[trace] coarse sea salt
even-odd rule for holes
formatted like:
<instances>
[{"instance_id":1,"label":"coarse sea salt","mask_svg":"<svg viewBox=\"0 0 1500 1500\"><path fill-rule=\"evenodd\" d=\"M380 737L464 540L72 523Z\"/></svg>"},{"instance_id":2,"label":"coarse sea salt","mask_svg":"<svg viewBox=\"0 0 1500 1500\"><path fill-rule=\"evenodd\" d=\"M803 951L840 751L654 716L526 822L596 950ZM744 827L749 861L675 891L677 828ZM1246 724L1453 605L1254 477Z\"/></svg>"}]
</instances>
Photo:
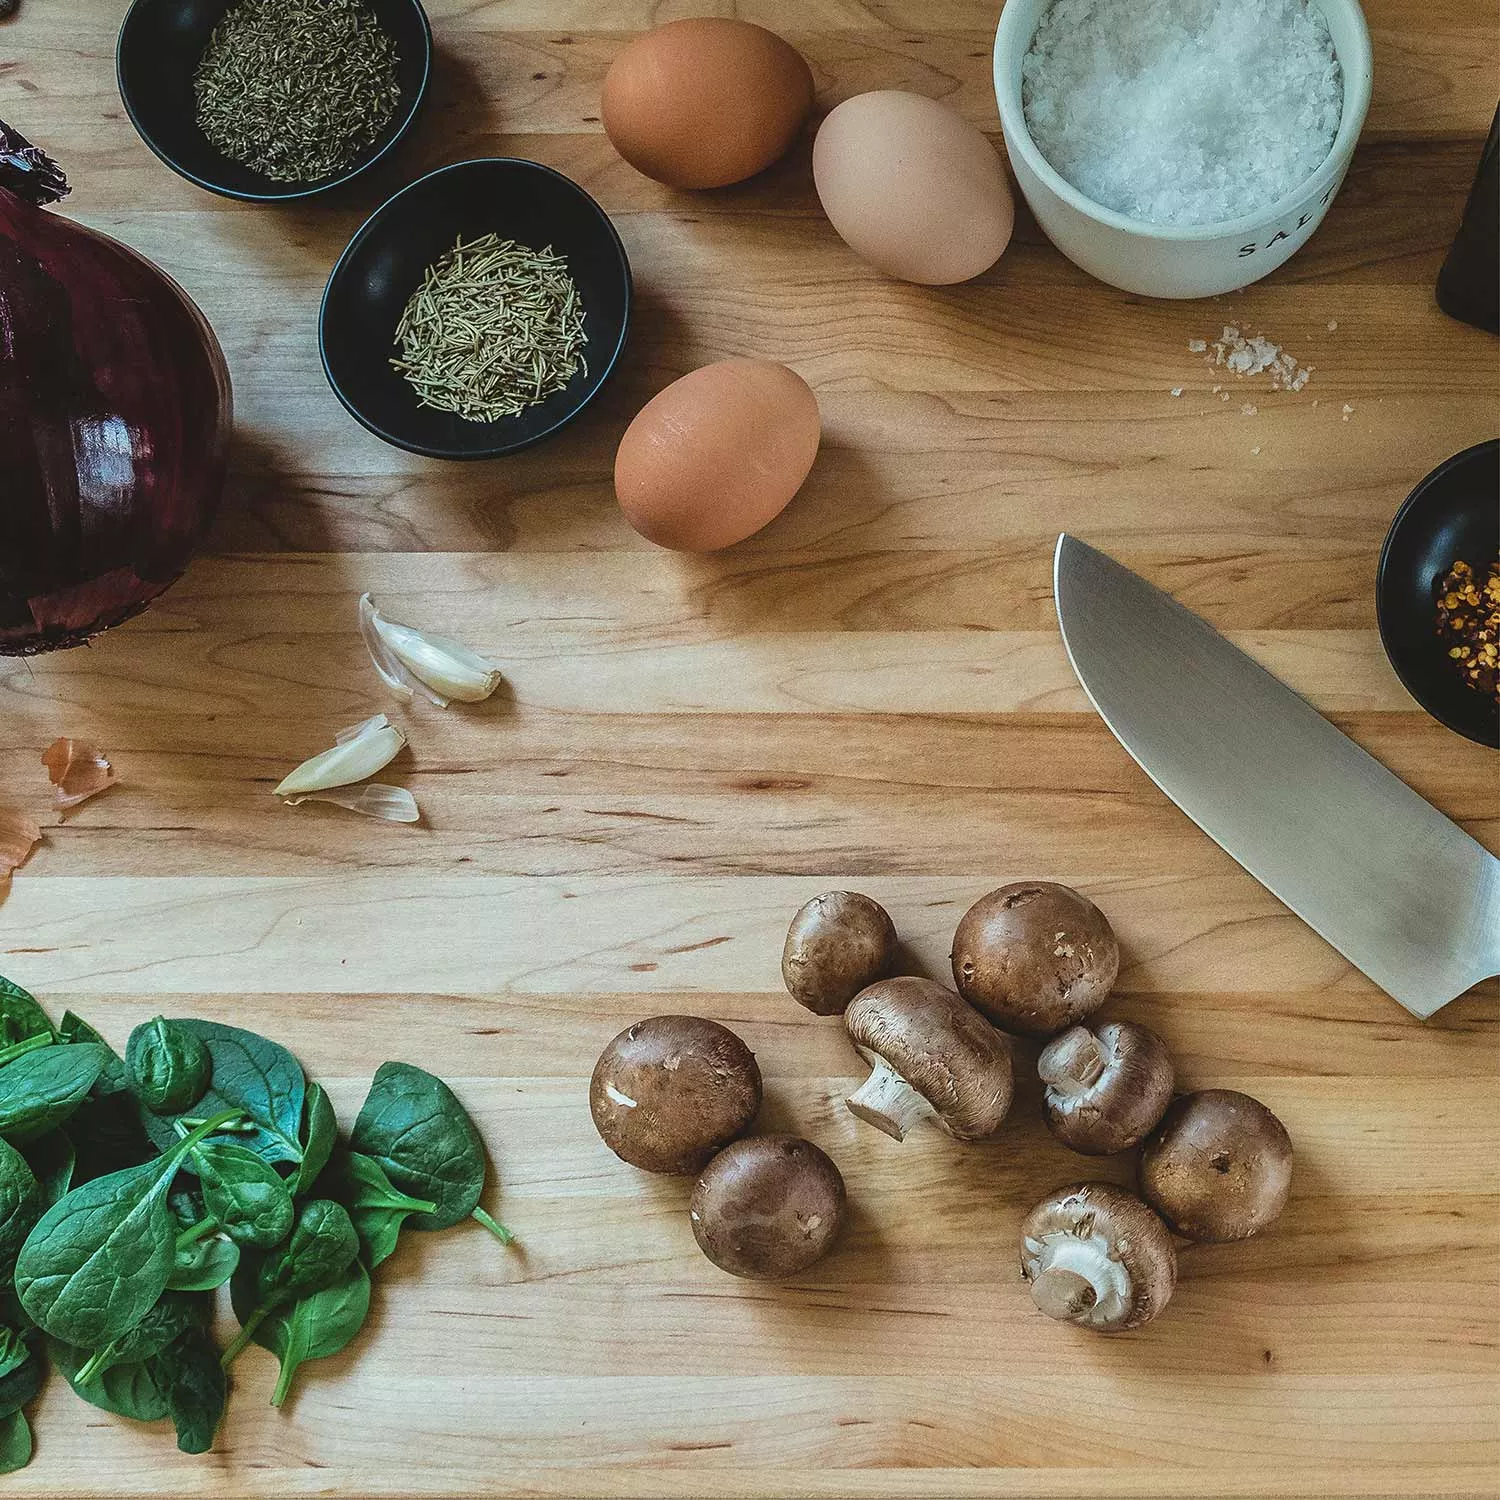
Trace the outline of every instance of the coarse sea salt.
<instances>
[{"instance_id":1,"label":"coarse sea salt","mask_svg":"<svg viewBox=\"0 0 1500 1500\"><path fill-rule=\"evenodd\" d=\"M1325 18L1308 0L1052 0L1023 61L1023 105L1030 134L1045 158L1069 183L1093 201L1129 217L1156 224L1197 225L1234 219L1268 206L1307 180L1328 155L1340 122L1344 87Z\"/></svg>"}]
</instances>

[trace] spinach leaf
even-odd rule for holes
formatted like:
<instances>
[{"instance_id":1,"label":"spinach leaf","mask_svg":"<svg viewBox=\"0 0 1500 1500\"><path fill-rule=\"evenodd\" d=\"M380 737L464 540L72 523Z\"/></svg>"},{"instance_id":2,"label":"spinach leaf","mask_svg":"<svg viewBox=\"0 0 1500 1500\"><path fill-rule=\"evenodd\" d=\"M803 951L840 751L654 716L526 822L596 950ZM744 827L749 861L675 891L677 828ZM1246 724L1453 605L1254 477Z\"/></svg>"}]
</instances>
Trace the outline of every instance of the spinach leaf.
<instances>
[{"instance_id":1,"label":"spinach leaf","mask_svg":"<svg viewBox=\"0 0 1500 1500\"><path fill-rule=\"evenodd\" d=\"M26 1159L10 1144L0 1138L0 1277L9 1282L22 1245L43 1211L42 1189Z\"/></svg>"},{"instance_id":2,"label":"spinach leaf","mask_svg":"<svg viewBox=\"0 0 1500 1500\"><path fill-rule=\"evenodd\" d=\"M299 1196L309 1191L328 1162L337 1140L337 1120L330 1100L321 1085L313 1081L307 1086L301 1142L302 1158L290 1185L293 1194Z\"/></svg>"},{"instance_id":3,"label":"spinach leaf","mask_svg":"<svg viewBox=\"0 0 1500 1500\"><path fill-rule=\"evenodd\" d=\"M54 1040L50 1035L37 1034L0 1048L0 1065L7 1063L15 1058L42 1047L54 1045Z\"/></svg>"},{"instance_id":4,"label":"spinach leaf","mask_svg":"<svg viewBox=\"0 0 1500 1500\"><path fill-rule=\"evenodd\" d=\"M8 1326L0 1326L0 1377L8 1375L28 1358L31 1352L30 1347L25 1338L18 1330Z\"/></svg>"},{"instance_id":5,"label":"spinach leaf","mask_svg":"<svg viewBox=\"0 0 1500 1500\"><path fill-rule=\"evenodd\" d=\"M442 1229L471 1216L508 1243L513 1236L477 1206L485 1183L486 1162L482 1141L468 1114L445 1082L408 1063L386 1062L378 1070L350 1137L352 1148L376 1160L396 1188L436 1204L436 1211L411 1215L412 1228Z\"/></svg>"},{"instance_id":6,"label":"spinach leaf","mask_svg":"<svg viewBox=\"0 0 1500 1500\"><path fill-rule=\"evenodd\" d=\"M43 1214L22 1248L16 1266L15 1285L25 1312L50 1335L85 1349L108 1343L140 1321L165 1289L175 1262L176 1229L166 1199L175 1173L194 1145L221 1122L216 1116L156 1160L97 1179L71 1191Z\"/></svg>"},{"instance_id":7,"label":"spinach leaf","mask_svg":"<svg viewBox=\"0 0 1500 1500\"><path fill-rule=\"evenodd\" d=\"M152 1422L168 1417L170 1408L153 1363L148 1361L116 1365L92 1381L79 1382L77 1372L87 1358L87 1351L53 1339L49 1345L52 1362L65 1377L76 1394L101 1410L137 1421Z\"/></svg>"},{"instance_id":8,"label":"spinach leaf","mask_svg":"<svg viewBox=\"0 0 1500 1500\"><path fill-rule=\"evenodd\" d=\"M300 1133L307 1084L299 1062L283 1047L251 1032L209 1021L181 1020L173 1023L196 1036L206 1047L211 1060L212 1082L193 1108L194 1117L207 1117L229 1108L245 1116L256 1128L239 1139L267 1161L299 1163L302 1156ZM148 1110L142 1112L142 1124L159 1150L169 1149L178 1139L172 1115L155 1115Z\"/></svg>"},{"instance_id":9,"label":"spinach leaf","mask_svg":"<svg viewBox=\"0 0 1500 1500\"><path fill-rule=\"evenodd\" d=\"M226 1368L248 1344L260 1322L275 1308L328 1285L341 1277L359 1253L358 1235L346 1210L333 1200L318 1199L305 1202L300 1208L295 1226L287 1241L256 1262L245 1262L235 1279L241 1303L247 1300L244 1286L254 1285L248 1313L242 1320L241 1330L224 1354Z\"/></svg>"},{"instance_id":10,"label":"spinach leaf","mask_svg":"<svg viewBox=\"0 0 1500 1500\"><path fill-rule=\"evenodd\" d=\"M434 1202L409 1196L397 1190L377 1160L360 1152L350 1150L340 1158L342 1198L358 1233L365 1262L372 1271L395 1250L401 1227L412 1213L433 1213L437 1206Z\"/></svg>"},{"instance_id":11,"label":"spinach leaf","mask_svg":"<svg viewBox=\"0 0 1500 1500\"><path fill-rule=\"evenodd\" d=\"M304 1362L336 1354L351 1342L367 1319L370 1297L370 1278L364 1266L355 1259L334 1282L264 1314L255 1324L254 1341L276 1354L282 1365L271 1405L283 1405L297 1371ZM235 1312L247 1323L256 1316L249 1301L249 1287L236 1281L234 1301Z\"/></svg>"},{"instance_id":12,"label":"spinach leaf","mask_svg":"<svg viewBox=\"0 0 1500 1500\"><path fill-rule=\"evenodd\" d=\"M29 1350L27 1357L0 1378L0 1416L7 1416L32 1400L38 1393L45 1377L45 1363L35 1350Z\"/></svg>"},{"instance_id":13,"label":"spinach leaf","mask_svg":"<svg viewBox=\"0 0 1500 1500\"><path fill-rule=\"evenodd\" d=\"M29 1462L33 1451L33 1440L30 1425L24 1413L18 1410L0 1421L0 1474L13 1472L22 1468Z\"/></svg>"},{"instance_id":14,"label":"spinach leaf","mask_svg":"<svg viewBox=\"0 0 1500 1500\"><path fill-rule=\"evenodd\" d=\"M218 1350L206 1328L198 1325L183 1334L152 1359L153 1372L167 1404L176 1432L179 1451L195 1454L210 1450L227 1401L227 1381Z\"/></svg>"},{"instance_id":15,"label":"spinach leaf","mask_svg":"<svg viewBox=\"0 0 1500 1500\"><path fill-rule=\"evenodd\" d=\"M76 1163L76 1155L72 1141L64 1129L58 1128L46 1133L28 1144L23 1154L38 1183L43 1208L49 1207L64 1195L70 1187Z\"/></svg>"},{"instance_id":16,"label":"spinach leaf","mask_svg":"<svg viewBox=\"0 0 1500 1500\"><path fill-rule=\"evenodd\" d=\"M167 1283L170 1290L205 1292L213 1290L227 1282L238 1268L241 1250L233 1241L217 1237L199 1238L184 1245L180 1236L174 1257L174 1264Z\"/></svg>"},{"instance_id":17,"label":"spinach leaf","mask_svg":"<svg viewBox=\"0 0 1500 1500\"><path fill-rule=\"evenodd\" d=\"M26 1053L0 1068L0 1136L19 1144L41 1135L68 1118L85 1098L103 1066L105 1049L97 1045L82 1043L64 1046L46 1046Z\"/></svg>"},{"instance_id":18,"label":"spinach leaf","mask_svg":"<svg viewBox=\"0 0 1500 1500\"><path fill-rule=\"evenodd\" d=\"M128 1038L125 1065L131 1089L147 1108L155 1114L179 1114L197 1103L209 1085L213 1064L203 1039L181 1024L159 1016L134 1028Z\"/></svg>"},{"instance_id":19,"label":"spinach leaf","mask_svg":"<svg viewBox=\"0 0 1500 1500\"><path fill-rule=\"evenodd\" d=\"M68 1009L63 1015L58 1027L60 1039L66 1043L86 1042L103 1046L108 1057L94 1086L95 1096L105 1096L125 1092L129 1086L124 1062L105 1041L99 1031Z\"/></svg>"},{"instance_id":20,"label":"spinach leaf","mask_svg":"<svg viewBox=\"0 0 1500 1500\"><path fill-rule=\"evenodd\" d=\"M292 1228L296 1211L286 1184L273 1167L247 1148L226 1141L204 1140L191 1152L190 1165L197 1172L207 1215L236 1243L267 1250L285 1238Z\"/></svg>"},{"instance_id":21,"label":"spinach leaf","mask_svg":"<svg viewBox=\"0 0 1500 1500\"><path fill-rule=\"evenodd\" d=\"M54 1030L43 1008L29 993L13 982L0 975L0 1047L6 1047L36 1035L54 1036Z\"/></svg>"},{"instance_id":22,"label":"spinach leaf","mask_svg":"<svg viewBox=\"0 0 1500 1500\"><path fill-rule=\"evenodd\" d=\"M141 1362L155 1355L184 1333L206 1321L208 1310L203 1298L180 1292L167 1291L132 1328L91 1353L77 1371L76 1378L80 1383L88 1383L115 1365Z\"/></svg>"}]
</instances>

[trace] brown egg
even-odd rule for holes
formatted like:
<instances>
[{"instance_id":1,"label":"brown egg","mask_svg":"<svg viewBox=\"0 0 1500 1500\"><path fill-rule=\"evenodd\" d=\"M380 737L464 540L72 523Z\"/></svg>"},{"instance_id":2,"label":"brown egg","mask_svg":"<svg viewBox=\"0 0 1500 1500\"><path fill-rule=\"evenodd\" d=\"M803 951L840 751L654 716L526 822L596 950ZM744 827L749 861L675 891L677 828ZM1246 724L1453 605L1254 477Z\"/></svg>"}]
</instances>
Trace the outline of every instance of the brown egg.
<instances>
[{"instance_id":1,"label":"brown egg","mask_svg":"<svg viewBox=\"0 0 1500 1500\"><path fill-rule=\"evenodd\" d=\"M813 166L816 190L832 226L857 254L888 275L922 284L948 284L968 280L989 268L1007 247L1014 225L1014 202L1003 164L981 131L936 100L900 91L876 91L845 100L824 119L814 143Z\"/></svg>"},{"instance_id":2,"label":"brown egg","mask_svg":"<svg viewBox=\"0 0 1500 1500\"><path fill-rule=\"evenodd\" d=\"M662 547L705 553L735 544L762 528L784 509L806 479L819 449L820 419L816 397L802 378L780 363L739 357L696 369L664 389L637 414L621 440L615 460L615 490L626 519L641 534Z\"/></svg>"},{"instance_id":3,"label":"brown egg","mask_svg":"<svg viewBox=\"0 0 1500 1500\"><path fill-rule=\"evenodd\" d=\"M677 188L711 188L733 183L758 173L783 155L801 130L813 103L813 80L806 61L787 41L763 27L739 20L707 17L669 22L635 39L619 53L607 71L602 90L602 121L615 148L638 172Z\"/></svg>"}]
</instances>

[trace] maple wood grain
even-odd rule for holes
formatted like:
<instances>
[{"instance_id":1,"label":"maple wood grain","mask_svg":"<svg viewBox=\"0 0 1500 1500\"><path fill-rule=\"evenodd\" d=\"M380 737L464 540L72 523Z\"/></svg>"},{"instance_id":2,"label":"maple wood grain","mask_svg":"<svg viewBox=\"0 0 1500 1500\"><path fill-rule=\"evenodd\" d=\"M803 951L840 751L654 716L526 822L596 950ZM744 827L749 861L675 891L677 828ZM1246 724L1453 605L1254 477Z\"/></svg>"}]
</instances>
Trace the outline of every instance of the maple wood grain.
<instances>
[{"instance_id":1,"label":"maple wood grain","mask_svg":"<svg viewBox=\"0 0 1500 1500\"><path fill-rule=\"evenodd\" d=\"M1170 1496L1493 1495L1500 1486L1500 1021L1491 984L1417 1024L1288 913L1162 797L1093 716L1061 653L1049 594L1051 543L1064 527L1100 544L1210 618L1490 848L1500 841L1495 758L1424 718L1393 678L1373 627L1374 562L1392 513L1423 472L1496 428L1495 342L1438 314L1431 295L1494 104L1495 14L1466 0L1367 0L1377 71L1369 125L1343 192L1309 246L1267 282L1209 303L1147 303L1094 283L1054 252L1023 210L1011 251L975 284L939 290L891 284L854 260L819 215L804 143L757 181L701 196L670 193L620 163L597 123L601 74L635 30L684 14L738 14L785 31L810 57L822 108L872 86L941 96L999 142L989 81L991 0L436 0L433 96L410 143L368 179L326 202L262 209L202 194L157 163L128 127L112 78L122 0L26 1L0 32L0 115L63 159L75 187L63 210L159 260L209 313L231 361L238 416L234 473L212 549L152 611L84 651L0 667L0 793L38 815L47 837L0 906L0 969L116 1040L160 1010L253 1025L288 1042L350 1120L378 1063L399 1055L449 1076L484 1128L500 1178L490 1204L521 1236L509 1255L477 1228L408 1237L379 1274L370 1333L272 1412L270 1357L249 1351L215 1452L196 1459L51 1387L38 1405L36 1460L6 1488L21 1496ZM837 1025L803 1014L778 987L780 937L795 906L829 885L862 888L889 904L915 968L941 978L957 916L993 884L1030 873L1077 882L1109 911L1125 952L1111 1015L1147 1021L1169 1040L1183 1085L1245 1088L1282 1115L1298 1148L1292 1202L1273 1232L1240 1245L1184 1248L1175 1301L1148 1329L1105 1340L1039 1318L1015 1275L1017 1226L1036 1197L1080 1176L1129 1181L1130 1162L1075 1158L1041 1126L1029 1043L1014 1118L997 1141L967 1148L922 1130L898 1146L842 1108L861 1067ZM559 439L502 463L451 467L383 447L338 407L318 366L315 311L331 263L368 212L422 170L484 153L534 156L576 177L612 211L633 260L640 302L626 365L603 399ZM745 1035L768 1080L762 1127L806 1131L846 1172L852 1220L834 1255L793 1287L733 1283L697 1254L684 1212L689 1183L644 1178L613 1159L590 1127L585 1082L601 1046L630 1021L669 1008L716 1016ZM613 446L642 401L696 363L741 352L787 360L815 386L825 419L824 451L799 500L759 537L709 560L662 555L624 526L610 496ZM477 710L398 709L382 695L357 638L354 601L369 589L394 616L460 636L504 664L504 690ZM323 807L277 808L269 788L346 723L385 709L412 739L387 775L418 795L422 825L385 829ZM1232 378L1187 349L1231 323L1279 342L1315 373L1299 395ZM122 785L58 820L37 759L59 732L102 742Z\"/></svg>"}]
</instances>

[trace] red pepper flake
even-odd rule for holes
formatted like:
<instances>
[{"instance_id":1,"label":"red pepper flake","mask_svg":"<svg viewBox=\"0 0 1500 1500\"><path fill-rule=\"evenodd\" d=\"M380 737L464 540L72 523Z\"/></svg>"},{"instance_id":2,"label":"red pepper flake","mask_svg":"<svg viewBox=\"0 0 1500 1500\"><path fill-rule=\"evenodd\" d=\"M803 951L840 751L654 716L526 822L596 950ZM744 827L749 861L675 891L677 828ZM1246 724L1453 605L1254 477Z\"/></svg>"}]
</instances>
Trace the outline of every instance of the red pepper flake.
<instances>
[{"instance_id":1,"label":"red pepper flake","mask_svg":"<svg viewBox=\"0 0 1500 1500\"><path fill-rule=\"evenodd\" d=\"M1456 560L1437 587L1437 632L1447 645L1447 655L1467 685L1475 690L1500 699L1500 561L1490 562L1484 582L1479 581L1470 563Z\"/></svg>"}]
</instances>

